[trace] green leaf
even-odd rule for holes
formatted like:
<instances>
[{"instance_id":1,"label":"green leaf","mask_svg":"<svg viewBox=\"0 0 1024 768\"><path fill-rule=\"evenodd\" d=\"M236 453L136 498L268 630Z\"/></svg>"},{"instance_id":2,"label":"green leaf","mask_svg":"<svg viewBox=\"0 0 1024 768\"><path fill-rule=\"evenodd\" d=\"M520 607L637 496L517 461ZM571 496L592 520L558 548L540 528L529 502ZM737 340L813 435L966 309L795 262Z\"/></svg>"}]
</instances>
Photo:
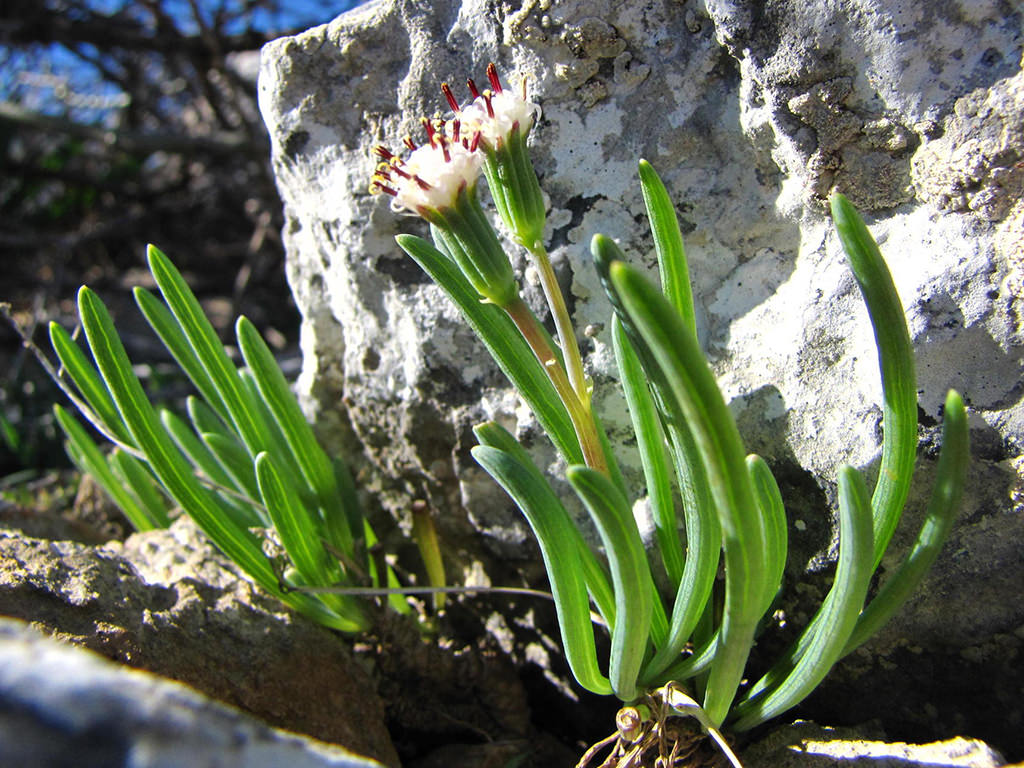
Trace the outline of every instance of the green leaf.
<instances>
[{"instance_id":1,"label":"green leaf","mask_svg":"<svg viewBox=\"0 0 1024 768\"><path fill-rule=\"evenodd\" d=\"M256 511L257 499L245 492L243 487L233 479L215 455L181 418L166 409L161 409L159 413L161 422L177 446L199 472L210 482L216 486L225 509L236 524L244 528L260 527L266 524Z\"/></svg>"},{"instance_id":2,"label":"green leaf","mask_svg":"<svg viewBox=\"0 0 1024 768\"><path fill-rule=\"evenodd\" d=\"M628 329L632 326L648 347L669 390L665 393L684 416L697 446L721 525L726 567L726 594L721 643L710 673L704 707L714 723L719 726L727 714L743 674L757 622L763 610L765 564L762 546L765 536L745 464L744 450L734 421L693 334L686 327L675 308L638 272L619 260L607 265L608 285L629 322L622 323ZM601 235L595 237L595 250L602 250Z\"/></svg>"},{"instance_id":3,"label":"green leaf","mask_svg":"<svg viewBox=\"0 0 1024 768\"><path fill-rule=\"evenodd\" d=\"M327 532L332 545L350 555L353 550L353 537L348 521L350 517L360 517L359 510L341 511L344 501L351 503L351 497L345 499L341 496L332 464L318 443L273 355L251 322L241 316L236 323L236 333L241 351L263 399L284 436L286 443L306 482L316 495L317 505L325 511Z\"/></svg>"},{"instance_id":4,"label":"green leaf","mask_svg":"<svg viewBox=\"0 0 1024 768\"><path fill-rule=\"evenodd\" d=\"M766 462L754 453L746 457L746 465L764 524L765 539L763 543L766 575L763 610L767 610L774 600L782 581L787 557L788 545L788 531L783 500L776 481Z\"/></svg>"},{"instance_id":5,"label":"green leaf","mask_svg":"<svg viewBox=\"0 0 1024 768\"><path fill-rule=\"evenodd\" d=\"M642 192L650 223L657 254L663 292L679 313L685 324L696 337L696 322L687 260L682 236L673 204L664 185L651 164L644 160L639 161L639 173Z\"/></svg>"},{"instance_id":6,"label":"green leaf","mask_svg":"<svg viewBox=\"0 0 1024 768\"><path fill-rule=\"evenodd\" d=\"M209 376L189 342L177 320L164 303L150 292L140 287L135 287L133 293L136 303L149 324L189 378L205 401L225 421L229 420L227 408Z\"/></svg>"},{"instance_id":7,"label":"green leaf","mask_svg":"<svg viewBox=\"0 0 1024 768\"><path fill-rule=\"evenodd\" d=\"M747 730L793 707L811 693L841 656L864 604L873 571L872 563L873 549L872 516L866 488L860 474L852 467L842 466L839 471L840 531L840 552L836 574L832 589L804 634L809 639L805 651L778 684L764 688L755 685L756 693L747 697L736 706L732 714L735 721L732 727L739 731Z\"/></svg>"},{"instance_id":8,"label":"green leaf","mask_svg":"<svg viewBox=\"0 0 1024 768\"><path fill-rule=\"evenodd\" d=\"M609 628L614 627L616 619L615 597L606 571L584 540L578 529L559 501L557 505L548 504L548 514L561 514L564 519L559 522L559 527L571 537L578 552L588 590L599 612ZM474 427L474 432L481 444L498 449L510 455L525 470L530 473L533 483L550 487L548 481L533 463L529 456L517 440L506 430L495 422L487 422Z\"/></svg>"},{"instance_id":9,"label":"green leaf","mask_svg":"<svg viewBox=\"0 0 1024 768\"><path fill-rule=\"evenodd\" d=\"M143 531L167 527L168 522L165 514L162 518L152 516L150 511L129 494L120 481L113 473L106 459L78 421L59 405L54 405L54 413L57 421L67 437L69 454L81 471L92 475L130 521L136 530Z\"/></svg>"},{"instance_id":10,"label":"green leaf","mask_svg":"<svg viewBox=\"0 0 1024 768\"><path fill-rule=\"evenodd\" d=\"M233 436L212 432L206 432L199 436L206 447L216 458L221 466L230 476L234 485L243 494L253 499L259 499L260 495L254 471L253 460L249 455L244 446Z\"/></svg>"},{"instance_id":11,"label":"green leaf","mask_svg":"<svg viewBox=\"0 0 1024 768\"><path fill-rule=\"evenodd\" d=\"M700 452L688 421L672 391L670 382L647 342L632 323L617 294L617 289L611 284L608 270L611 263L623 258L622 252L606 237L594 237L592 249L599 274L616 311L616 316L638 356L643 372L651 386L653 398L670 442L671 455L678 479L682 498L686 530L687 551L681 578L677 583L676 595L666 641L646 665L642 677L644 684L654 687L668 681L663 670L676 662L703 614L715 580L721 549L721 529ZM696 347L696 338L689 333Z\"/></svg>"},{"instance_id":12,"label":"green leaf","mask_svg":"<svg viewBox=\"0 0 1024 768\"><path fill-rule=\"evenodd\" d=\"M609 560L616 601L616 622L612 630L609 677L613 691L622 701L631 702L640 694L637 685L640 671L648 646L652 620L654 587L643 546L629 504L609 478L597 471L580 465L568 468L567 478L585 505L599 533Z\"/></svg>"},{"instance_id":13,"label":"green leaf","mask_svg":"<svg viewBox=\"0 0 1024 768\"><path fill-rule=\"evenodd\" d=\"M100 372L136 444L146 456L156 476L174 499L196 522L217 546L259 584L273 594L281 596L276 577L255 535L230 523L210 492L200 486L187 463L162 427L138 380L132 372L131 364L118 337L106 308L93 292L84 286L79 293L79 310L85 332Z\"/></svg>"},{"instance_id":14,"label":"green leaf","mask_svg":"<svg viewBox=\"0 0 1024 768\"><path fill-rule=\"evenodd\" d=\"M131 438L106 387L95 368L89 363L85 355L63 327L55 322L50 322L49 329L51 344L61 363L92 412L92 415L83 411L82 414L99 429L126 444L131 445ZM96 423L92 416L97 417L100 423Z\"/></svg>"},{"instance_id":15,"label":"green leaf","mask_svg":"<svg viewBox=\"0 0 1024 768\"><path fill-rule=\"evenodd\" d=\"M237 433L229 427L229 420L223 419L203 400L194 396L188 396L186 400L187 411L194 430L196 434L209 433L221 434L237 441L239 440Z\"/></svg>"},{"instance_id":16,"label":"green leaf","mask_svg":"<svg viewBox=\"0 0 1024 768\"><path fill-rule=\"evenodd\" d=\"M925 520L909 553L861 615L856 626L843 652L843 656L852 652L881 628L918 588L940 552L956 517L964 487L970 456L967 417L962 399L957 392L950 390L945 401L942 445L934 485L927 509Z\"/></svg>"},{"instance_id":17,"label":"green leaf","mask_svg":"<svg viewBox=\"0 0 1024 768\"><path fill-rule=\"evenodd\" d=\"M663 430L647 383L647 379L636 353L626 336L617 315L613 320L612 335L614 351L624 392L637 441L659 548L670 583L677 584L682 580L684 560L671 484Z\"/></svg>"},{"instance_id":18,"label":"green leaf","mask_svg":"<svg viewBox=\"0 0 1024 768\"><path fill-rule=\"evenodd\" d=\"M874 568L878 567L900 518L909 493L916 458L917 438L917 399L914 357L903 308L890 273L876 243L852 204L842 194L836 193L830 198L833 221L868 310L877 345L883 392L883 441L881 465L872 500L874 520Z\"/></svg>"},{"instance_id":19,"label":"green leaf","mask_svg":"<svg viewBox=\"0 0 1024 768\"><path fill-rule=\"evenodd\" d=\"M285 483L275 465L274 459L266 452L261 452L255 460L255 474L259 487L259 492L281 541L283 547L301 575L304 583L314 586L330 586L340 581L342 575L336 561L329 556L323 545L318 531L309 511L297 502L290 484Z\"/></svg>"},{"instance_id":20,"label":"green leaf","mask_svg":"<svg viewBox=\"0 0 1024 768\"><path fill-rule=\"evenodd\" d=\"M110 465L139 504L146 511L147 517L155 521L162 527L166 527L169 523L167 508L157 481L142 462L119 448L115 447L109 458Z\"/></svg>"},{"instance_id":21,"label":"green leaf","mask_svg":"<svg viewBox=\"0 0 1024 768\"><path fill-rule=\"evenodd\" d=\"M229 358L214 329L205 316L200 305L175 267L155 246L148 246L149 266L167 304L177 320L192 349L212 383L230 418L232 424L252 457L271 446L271 440L266 425L251 406L246 388L237 369Z\"/></svg>"},{"instance_id":22,"label":"green leaf","mask_svg":"<svg viewBox=\"0 0 1024 768\"><path fill-rule=\"evenodd\" d=\"M554 600L566 658L577 681L589 691L602 695L610 694L613 690L608 680L599 670L592 624L590 617L586 579L574 533L575 529L547 482L539 483L535 474L507 452L485 445L478 445L471 450L475 459L506 491L516 502L529 523L540 546Z\"/></svg>"},{"instance_id":23,"label":"green leaf","mask_svg":"<svg viewBox=\"0 0 1024 768\"><path fill-rule=\"evenodd\" d=\"M210 450L196 435L185 421L169 410L161 408L158 413L162 424L177 446L196 468L212 482L236 492L243 492L241 487L231 478L214 454Z\"/></svg>"},{"instance_id":24,"label":"green leaf","mask_svg":"<svg viewBox=\"0 0 1024 768\"><path fill-rule=\"evenodd\" d=\"M459 309L470 326L483 342L503 372L530 406L537 418L560 452L571 463L583 463L583 458L571 419L542 366L521 336L515 325L502 310L491 304L481 303L479 296L450 259L424 239L408 235L399 235L396 240L400 247L414 259L446 293Z\"/></svg>"}]
</instances>

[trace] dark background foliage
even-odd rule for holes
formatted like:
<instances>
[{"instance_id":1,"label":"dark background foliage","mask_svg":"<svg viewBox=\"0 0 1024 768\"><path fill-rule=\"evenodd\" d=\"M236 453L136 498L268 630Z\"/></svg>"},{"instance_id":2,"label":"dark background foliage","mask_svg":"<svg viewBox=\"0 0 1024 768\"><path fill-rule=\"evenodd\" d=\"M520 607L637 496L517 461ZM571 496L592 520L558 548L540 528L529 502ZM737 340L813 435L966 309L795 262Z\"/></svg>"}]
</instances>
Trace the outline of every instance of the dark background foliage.
<instances>
[{"instance_id":1,"label":"dark background foliage","mask_svg":"<svg viewBox=\"0 0 1024 768\"><path fill-rule=\"evenodd\" d=\"M142 364L154 387L166 358L142 324L129 295L132 285L146 284L145 244L158 244L181 269L227 341L236 314L247 314L286 361L295 364L298 317L285 282L280 238L281 208L270 169L268 141L256 105L256 81L260 46L267 41L323 23L358 3L346 0L7 0L0 7L0 301L9 303L14 318L43 347L50 319L74 327L76 287L86 282L109 303L134 362ZM0 325L0 485L65 461L49 413L57 396L8 323Z\"/></svg>"}]
</instances>

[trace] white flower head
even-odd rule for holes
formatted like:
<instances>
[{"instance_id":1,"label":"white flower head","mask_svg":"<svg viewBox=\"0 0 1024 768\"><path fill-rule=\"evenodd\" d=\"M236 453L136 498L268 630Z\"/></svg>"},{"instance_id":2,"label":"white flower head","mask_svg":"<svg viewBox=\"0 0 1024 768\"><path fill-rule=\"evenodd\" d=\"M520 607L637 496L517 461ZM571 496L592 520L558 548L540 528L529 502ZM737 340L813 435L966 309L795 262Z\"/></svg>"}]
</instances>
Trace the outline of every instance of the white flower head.
<instances>
[{"instance_id":1,"label":"white flower head","mask_svg":"<svg viewBox=\"0 0 1024 768\"><path fill-rule=\"evenodd\" d=\"M475 135L467 136L461 129L460 121L433 122L423 119L429 142L418 147L409 137L404 140L411 153L403 159L380 145L374 150L380 161L371 183L371 192L392 195L392 208L397 211L408 211L420 214L429 219L431 213L453 206L459 191L475 184L480 174L483 158L476 148L478 139Z\"/></svg>"},{"instance_id":2,"label":"white flower head","mask_svg":"<svg viewBox=\"0 0 1024 768\"><path fill-rule=\"evenodd\" d=\"M539 106L527 99L525 77L522 82L521 93L502 87L495 66L491 62L486 70L491 89L480 92L472 79L467 81L473 100L468 106L461 108L447 84L441 86L450 106L467 134L479 134L479 141L489 147L496 147L505 142L512 131L517 128L524 135L529 132L540 112Z\"/></svg>"}]
</instances>

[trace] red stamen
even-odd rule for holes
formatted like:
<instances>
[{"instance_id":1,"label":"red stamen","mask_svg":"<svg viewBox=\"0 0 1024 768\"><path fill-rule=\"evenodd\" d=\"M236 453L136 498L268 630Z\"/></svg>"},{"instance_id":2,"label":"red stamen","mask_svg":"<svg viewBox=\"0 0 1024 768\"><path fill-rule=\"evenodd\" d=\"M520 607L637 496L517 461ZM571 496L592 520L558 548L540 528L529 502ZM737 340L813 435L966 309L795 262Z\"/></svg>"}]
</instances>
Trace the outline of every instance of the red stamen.
<instances>
[{"instance_id":1,"label":"red stamen","mask_svg":"<svg viewBox=\"0 0 1024 768\"><path fill-rule=\"evenodd\" d=\"M414 177L403 169L395 165L392 169L394 173L400 177L406 179L410 179Z\"/></svg>"},{"instance_id":2,"label":"red stamen","mask_svg":"<svg viewBox=\"0 0 1024 768\"><path fill-rule=\"evenodd\" d=\"M460 139L460 132L461 124L459 119L455 119L451 121L452 129L452 139L454 143L459 143Z\"/></svg>"},{"instance_id":3,"label":"red stamen","mask_svg":"<svg viewBox=\"0 0 1024 768\"><path fill-rule=\"evenodd\" d=\"M461 111L457 101L454 96L449 84L445 82L441 84L441 89L449 105L454 112L458 113Z\"/></svg>"},{"instance_id":4,"label":"red stamen","mask_svg":"<svg viewBox=\"0 0 1024 768\"><path fill-rule=\"evenodd\" d=\"M487 89L483 94L489 118L494 118L495 115L492 104L492 99L493 95L491 91Z\"/></svg>"},{"instance_id":5,"label":"red stamen","mask_svg":"<svg viewBox=\"0 0 1024 768\"><path fill-rule=\"evenodd\" d=\"M415 151L418 147L410 136L406 136L403 140L403 144L411 151Z\"/></svg>"},{"instance_id":6,"label":"red stamen","mask_svg":"<svg viewBox=\"0 0 1024 768\"><path fill-rule=\"evenodd\" d=\"M371 183L370 189L371 194L377 194L382 193L397 197L398 191L376 180Z\"/></svg>"},{"instance_id":7,"label":"red stamen","mask_svg":"<svg viewBox=\"0 0 1024 768\"><path fill-rule=\"evenodd\" d=\"M417 175L414 175L412 178L423 191L428 191L433 188L430 184Z\"/></svg>"},{"instance_id":8,"label":"red stamen","mask_svg":"<svg viewBox=\"0 0 1024 768\"><path fill-rule=\"evenodd\" d=\"M437 134L438 138L438 142L442 151L442 153L446 163L451 163L451 157L448 146L442 131Z\"/></svg>"},{"instance_id":9,"label":"red stamen","mask_svg":"<svg viewBox=\"0 0 1024 768\"><path fill-rule=\"evenodd\" d=\"M390 160L395 156L387 148L382 145L377 145L374 149L374 153L379 157L384 160Z\"/></svg>"},{"instance_id":10,"label":"red stamen","mask_svg":"<svg viewBox=\"0 0 1024 768\"><path fill-rule=\"evenodd\" d=\"M471 95L474 100L480 97L480 93L473 79L468 79L467 84L470 91Z\"/></svg>"},{"instance_id":11,"label":"red stamen","mask_svg":"<svg viewBox=\"0 0 1024 768\"><path fill-rule=\"evenodd\" d=\"M501 86L496 68L493 62L489 63L486 71L488 79L494 91L499 94L503 91Z\"/></svg>"},{"instance_id":12,"label":"red stamen","mask_svg":"<svg viewBox=\"0 0 1024 768\"><path fill-rule=\"evenodd\" d=\"M468 148L469 152L475 152L478 147L481 136L480 131L476 131L473 136L472 140Z\"/></svg>"},{"instance_id":13,"label":"red stamen","mask_svg":"<svg viewBox=\"0 0 1024 768\"><path fill-rule=\"evenodd\" d=\"M435 147L435 130L433 124L425 117L421 119L421 123L427 134L428 140L431 147Z\"/></svg>"}]
</instances>

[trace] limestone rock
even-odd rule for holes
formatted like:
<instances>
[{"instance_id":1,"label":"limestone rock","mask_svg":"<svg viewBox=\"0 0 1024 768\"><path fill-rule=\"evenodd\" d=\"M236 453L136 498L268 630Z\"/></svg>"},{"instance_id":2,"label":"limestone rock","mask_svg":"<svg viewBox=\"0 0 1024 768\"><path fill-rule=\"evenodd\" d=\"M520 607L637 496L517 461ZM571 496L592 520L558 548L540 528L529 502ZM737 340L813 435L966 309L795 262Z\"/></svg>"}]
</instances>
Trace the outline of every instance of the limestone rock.
<instances>
[{"instance_id":1,"label":"limestone rock","mask_svg":"<svg viewBox=\"0 0 1024 768\"><path fill-rule=\"evenodd\" d=\"M506 77L524 75L544 114L531 139L541 183L550 200L548 241L595 384L595 403L620 452L629 483L639 489L639 462L629 446L628 418L615 386L606 303L590 262L587 243L597 231L615 238L639 265L655 263L635 171L637 158L646 157L663 174L686 232L701 337L751 450L764 454L780 478L791 514L791 577L823 570L834 547L835 468L844 462L871 471L879 456L880 389L871 329L822 203L837 188L858 204L886 255L905 306L918 361L922 447L920 482L884 570L904 552L927 497L943 395L955 386L970 404L974 458L964 512L934 575L901 617L837 677L854 685L867 668L882 685L893 670L955 689L965 698L923 713L933 689L892 702L909 727L957 726L960 711L972 722L1021 722L1019 655L1024 606L1016 597L1024 577L1019 469L1024 433L1020 275L1019 132L1020 12L1006 0L955 0L936 8L924 0L843 0L828 4L783 0L707 0L703 5L666 0L527 2L517 9L478 0L377 0L299 36L276 41L263 49L259 103L271 135L277 179L285 203L289 277L303 317L301 394L322 435L337 451L361 452L360 481L400 520L418 497L434 507L453 572L479 562L497 584L514 568L536 579L538 558L517 511L468 457L473 423L494 418L514 429L543 468L555 457L530 416L442 295L392 243L395 233L425 231L417 219L397 217L365 189L374 165L371 146L418 132L417 118L445 109L438 84L481 76L492 59ZM791 623L799 627L812 598L828 585L814 576L792 607ZM857 707L856 698L832 696L818 706ZM524 294L539 309L539 289L526 280Z\"/></svg>"},{"instance_id":2,"label":"limestone rock","mask_svg":"<svg viewBox=\"0 0 1024 768\"><path fill-rule=\"evenodd\" d=\"M958 738L926 744L893 743L868 737L854 729L837 729L821 727L811 722L798 722L776 730L743 753L743 761L746 768L872 768L913 768L917 766L945 766L949 768L1000 768L1006 764L999 754L982 742L971 739Z\"/></svg>"},{"instance_id":3,"label":"limestone rock","mask_svg":"<svg viewBox=\"0 0 1024 768\"><path fill-rule=\"evenodd\" d=\"M215 702L184 685L114 664L92 652L50 639L17 621L0 618L0 764L52 768L73 765L83 768L109 768L116 765L136 768L225 768L244 765L248 768L381 768L381 764L334 746L271 728L240 711Z\"/></svg>"},{"instance_id":4,"label":"limestone rock","mask_svg":"<svg viewBox=\"0 0 1024 768\"><path fill-rule=\"evenodd\" d=\"M272 598L263 595L214 549L186 517L164 530L132 535L126 542L93 547L73 542L26 538L12 531L0 531L0 614L21 619L54 636L90 648L114 660L189 684L208 695L278 725L376 758L390 766L399 762L384 723L384 710L370 676L354 659L339 636L291 613Z\"/></svg>"}]
</instances>

